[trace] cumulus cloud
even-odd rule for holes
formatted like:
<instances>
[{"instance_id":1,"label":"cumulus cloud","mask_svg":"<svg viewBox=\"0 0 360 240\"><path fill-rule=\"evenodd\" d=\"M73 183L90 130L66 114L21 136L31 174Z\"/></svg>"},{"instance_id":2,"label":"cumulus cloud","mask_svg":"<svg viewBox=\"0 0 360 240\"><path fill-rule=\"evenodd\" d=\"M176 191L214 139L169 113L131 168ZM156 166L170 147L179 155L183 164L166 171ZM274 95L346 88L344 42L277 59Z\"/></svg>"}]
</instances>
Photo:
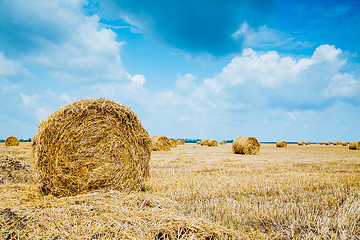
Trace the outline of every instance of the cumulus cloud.
<instances>
[{"instance_id":1,"label":"cumulus cloud","mask_svg":"<svg viewBox=\"0 0 360 240\"><path fill-rule=\"evenodd\" d=\"M30 3L22 0L16 0L12 1L0 1L0 32L6 32L5 36L0 39L0 49L4 49L4 54L18 58L30 68L43 69L50 78L67 82L82 83L98 81L126 81L128 80L126 71L123 66L120 55L121 48L125 42L118 41L115 33L101 25L99 16L95 15L87 16L82 8L88 3L84 0L68 1L51 1L35 0Z\"/></svg>"},{"instance_id":2,"label":"cumulus cloud","mask_svg":"<svg viewBox=\"0 0 360 240\"><path fill-rule=\"evenodd\" d=\"M194 1L190 0L178 1L167 1L157 0L153 1L141 0L136 1L126 0L120 1L114 0L108 1L104 0L100 0L100 5L104 10L103 12L104 16L121 19L136 27L138 32L166 43L179 49L191 52L200 53L207 52L216 55L222 55L238 51L241 46L241 40L236 41L231 36L243 22L247 22L253 26L258 26L272 10L274 3L272 0L241 1L223 1L219 0L213 1Z\"/></svg>"}]
</instances>

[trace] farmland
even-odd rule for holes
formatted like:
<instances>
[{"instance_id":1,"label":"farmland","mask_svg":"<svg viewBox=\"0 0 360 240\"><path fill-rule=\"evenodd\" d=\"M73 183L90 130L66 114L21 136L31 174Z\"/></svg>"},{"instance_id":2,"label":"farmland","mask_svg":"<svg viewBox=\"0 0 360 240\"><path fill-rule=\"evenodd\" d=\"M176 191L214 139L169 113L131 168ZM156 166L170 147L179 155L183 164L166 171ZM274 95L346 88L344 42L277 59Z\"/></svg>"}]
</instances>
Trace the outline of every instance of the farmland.
<instances>
[{"instance_id":1,"label":"farmland","mask_svg":"<svg viewBox=\"0 0 360 240\"><path fill-rule=\"evenodd\" d=\"M91 239L123 238L166 239L166 233L186 226L192 231L201 231L205 239L217 238L262 239L359 239L360 233L360 151L343 146L331 146L313 144L306 146L291 144L284 148L278 148L273 144L261 144L260 154L254 155L241 155L232 153L230 144L208 147L188 143L166 151L152 152L150 164L150 176L145 183L144 192L121 193L116 191L99 191L82 196L57 198L50 195L44 196L39 192L37 183L30 180L22 183L8 183L0 185L1 230L4 238L11 236L41 236L45 238L72 238ZM33 165L29 143L20 143L20 147L6 147L0 144L0 155L10 155L29 164L29 178L33 178L31 170ZM97 209L98 215L93 213L88 209ZM207 231L213 231L212 236L206 236ZM8 225L10 214L12 221ZM125 225L124 216L128 219ZM46 231L39 226L47 227Z\"/></svg>"}]
</instances>

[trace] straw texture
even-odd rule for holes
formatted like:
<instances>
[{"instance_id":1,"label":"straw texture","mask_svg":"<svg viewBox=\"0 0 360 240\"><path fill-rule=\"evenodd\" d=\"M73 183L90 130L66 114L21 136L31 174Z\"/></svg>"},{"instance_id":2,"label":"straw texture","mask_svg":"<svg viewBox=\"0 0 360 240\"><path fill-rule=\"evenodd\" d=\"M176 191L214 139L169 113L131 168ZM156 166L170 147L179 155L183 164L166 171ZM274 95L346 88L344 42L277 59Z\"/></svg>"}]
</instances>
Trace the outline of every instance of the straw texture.
<instances>
[{"instance_id":1,"label":"straw texture","mask_svg":"<svg viewBox=\"0 0 360 240\"><path fill-rule=\"evenodd\" d=\"M128 108L112 101L104 99L85 99L66 106L54 113L41 123L32 143L33 156L36 164L35 171L38 179L42 184L43 193L51 193L58 196L74 195L91 191L95 189L106 188L128 191L135 190L142 188L144 180L149 174L149 168L151 140L147 132L142 126L135 113Z\"/></svg>"},{"instance_id":2,"label":"straw texture","mask_svg":"<svg viewBox=\"0 0 360 240\"><path fill-rule=\"evenodd\" d=\"M238 154L242 154L251 155L258 154L260 149L260 144L256 138L254 137L246 137L240 136L236 138L235 138L232 144L232 147L233 153Z\"/></svg>"}]
</instances>

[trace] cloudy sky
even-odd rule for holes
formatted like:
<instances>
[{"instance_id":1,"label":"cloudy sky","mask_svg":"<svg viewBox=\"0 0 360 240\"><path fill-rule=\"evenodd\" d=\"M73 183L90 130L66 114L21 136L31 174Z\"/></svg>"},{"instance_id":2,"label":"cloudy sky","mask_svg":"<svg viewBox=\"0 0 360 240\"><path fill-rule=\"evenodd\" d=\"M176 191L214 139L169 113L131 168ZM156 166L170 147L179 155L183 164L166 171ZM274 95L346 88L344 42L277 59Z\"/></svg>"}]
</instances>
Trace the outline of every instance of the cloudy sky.
<instances>
[{"instance_id":1,"label":"cloudy sky","mask_svg":"<svg viewBox=\"0 0 360 240\"><path fill-rule=\"evenodd\" d=\"M19 138L32 138L40 122L60 107L77 100L88 98L108 98L129 107L137 114L150 135L165 135L176 138L232 139L238 136L255 136L261 141L276 141L282 139L288 141L360 141L360 2L356 0L302 1L272 0L118 0L0 0L0 140L14 134Z\"/></svg>"}]
</instances>

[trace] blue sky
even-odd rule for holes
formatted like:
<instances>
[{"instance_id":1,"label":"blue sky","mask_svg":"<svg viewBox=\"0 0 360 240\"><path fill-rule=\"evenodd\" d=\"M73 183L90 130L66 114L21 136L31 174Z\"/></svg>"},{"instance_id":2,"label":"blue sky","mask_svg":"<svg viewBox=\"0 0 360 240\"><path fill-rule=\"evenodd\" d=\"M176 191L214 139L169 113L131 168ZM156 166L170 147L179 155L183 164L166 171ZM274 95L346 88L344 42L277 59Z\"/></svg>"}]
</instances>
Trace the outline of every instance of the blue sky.
<instances>
[{"instance_id":1,"label":"blue sky","mask_svg":"<svg viewBox=\"0 0 360 240\"><path fill-rule=\"evenodd\" d=\"M41 0L0 0L0 140L14 134L19 138L32 138L40 122L60 107L77 100L88 98L108 98L131 108L138 116L150 135L165 135L176 138L232 139L238 136L255 136L261 141L360 141L360 43L360 1L319 1L211 0L186 0L180 1L148 0L55 0L51 1Z\"/></svg>"}]
</instances>

